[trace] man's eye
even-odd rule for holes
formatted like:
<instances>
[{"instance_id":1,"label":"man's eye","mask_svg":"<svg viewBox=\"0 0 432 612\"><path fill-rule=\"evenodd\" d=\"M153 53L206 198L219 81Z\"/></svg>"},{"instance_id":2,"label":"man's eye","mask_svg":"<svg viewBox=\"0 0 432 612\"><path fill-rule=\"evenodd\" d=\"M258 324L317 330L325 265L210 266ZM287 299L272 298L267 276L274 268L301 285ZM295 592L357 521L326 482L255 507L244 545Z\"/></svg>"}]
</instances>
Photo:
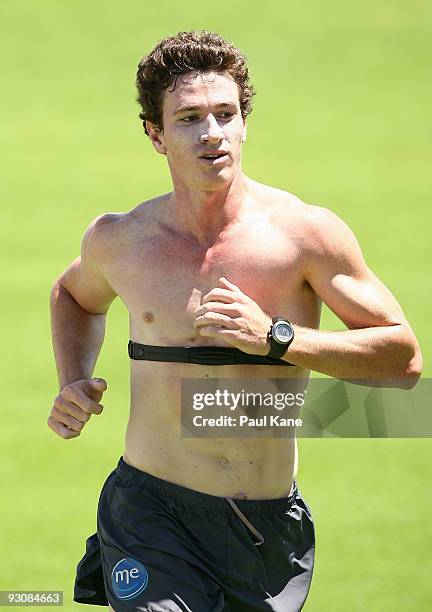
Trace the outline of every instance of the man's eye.
<instances>
[{"instance_id":1,"label":"man's eye","mask_svg":"<svg viewBox=\"0 0 432 612\"><path fill-rule=\"evenodd\" d=\"M188 123L198 118L196 117L198 116L188 116L180 119L180 121Z\"/></svg>"},{"instance_id":2,"label":"man's eye","mask_svg":"<svg viewBox=\"0 0 432 612\"><path fill-rule=\"evenodd\" d=\"M234 116L234 113L230 112L223 112L218 115L224 118L230 118Z\"/></svg>"}]
</instances>

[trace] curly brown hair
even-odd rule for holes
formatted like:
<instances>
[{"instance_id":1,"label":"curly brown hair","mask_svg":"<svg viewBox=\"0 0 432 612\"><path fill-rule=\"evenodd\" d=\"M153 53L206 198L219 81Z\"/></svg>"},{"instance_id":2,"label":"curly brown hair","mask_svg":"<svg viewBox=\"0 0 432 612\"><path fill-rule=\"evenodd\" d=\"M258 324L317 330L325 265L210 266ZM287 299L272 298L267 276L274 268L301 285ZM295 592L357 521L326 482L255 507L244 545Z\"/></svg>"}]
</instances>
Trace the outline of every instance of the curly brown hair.
<instances>
[{"instance_id":1,"label":"curly brown hair","mask_svg":"<svg viewBox=\"0 0 432 612\"><path fill-rule=\"evenodd\" d=\"M243 119L252 111L252 98L255 93L253 86L249 82L249 76L245 57L241 51L215 33L204 30L200 31L180 32L176 35L161 40L148 55L143 57L139 62L136 78L136 84L138 91L137 100L143 109L139 116L147 133L145 122L147 120L163 131L163 114L162 109L163 93L172 83L174 91L178 76L194 71L203 72L211 71L228 73L240 88L239 102Z\"/></svg>"}]
</instances>

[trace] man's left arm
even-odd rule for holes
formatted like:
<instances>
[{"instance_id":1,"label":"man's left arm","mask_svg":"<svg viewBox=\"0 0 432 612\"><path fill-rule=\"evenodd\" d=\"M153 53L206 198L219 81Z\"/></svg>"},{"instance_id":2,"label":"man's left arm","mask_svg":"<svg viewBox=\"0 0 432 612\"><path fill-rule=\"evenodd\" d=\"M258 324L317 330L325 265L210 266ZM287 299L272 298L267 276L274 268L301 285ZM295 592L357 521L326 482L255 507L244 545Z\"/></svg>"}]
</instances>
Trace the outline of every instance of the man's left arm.
<instances>
[{"instance_id":1,"label":"man's left arm","mask_svg":"<svg viewBox=\"0 0 432 612\"><path fill-rule=\"evenodd\" d=\"M372 385L386 385L411 389L420 378L422 367L421 352L416 338L397 301L392 294L367 266L355 236L345 223L331 211L318 207L311 207L313 211L309 223L312 247L307 254L305 277L311 288L347 327L345 331L324 331L295 326L295 337L284 358L295 365L317 371L336 378Z\"/></svg>"},{"instance_id":2,"label":"man's left arm","mask_svg":"<svg viewBox=\"0 0 432 612\"><path fill-rule=\"evenodd\" d=\"M308 213L302 257L305 266L303 276L317 296L335 313L348 329L343 331L327 331L301 327L293 322L295 337L283 359L291 364L362 385L412 388L421 376L422 356L417 340L395 297L371 271L366 264L357 241L350 229L337 215L321 207L311 206ZM267 355L271 346L267 336L272 318L237 286L221 276L216 287L203 297L202 303L195 311L195 326L202 336L221 339L245 352L252 354Z\"/></svg>"}]
</instances>

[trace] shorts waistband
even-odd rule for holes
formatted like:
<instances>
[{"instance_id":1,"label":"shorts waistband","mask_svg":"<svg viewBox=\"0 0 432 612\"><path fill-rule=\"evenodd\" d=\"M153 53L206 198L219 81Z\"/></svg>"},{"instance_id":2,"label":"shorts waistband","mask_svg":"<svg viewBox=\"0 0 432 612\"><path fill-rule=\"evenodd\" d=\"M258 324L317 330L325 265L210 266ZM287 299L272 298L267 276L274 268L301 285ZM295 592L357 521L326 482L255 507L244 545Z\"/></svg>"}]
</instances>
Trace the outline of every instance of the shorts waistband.
<instances>
[{"instance_id":1,"label":"shorts waistband","mask_svg":"<svg viewBox=\"0 0 432 612\"><path fill-rule=\"evenodd\" d=\"M124 461L123 457L120 457L116 470L116 472L124 483L129 483L147 488L153 490L177 500L226 513L230 513L233 511L226 498L208 494L173 483L164 480L131 466ZM273 514L287 512L299 493L296 481L294 481L290 494L285 497L273 499L240 499L234 498L237 506L244 514Z\"/></svg>"}]
</instances>

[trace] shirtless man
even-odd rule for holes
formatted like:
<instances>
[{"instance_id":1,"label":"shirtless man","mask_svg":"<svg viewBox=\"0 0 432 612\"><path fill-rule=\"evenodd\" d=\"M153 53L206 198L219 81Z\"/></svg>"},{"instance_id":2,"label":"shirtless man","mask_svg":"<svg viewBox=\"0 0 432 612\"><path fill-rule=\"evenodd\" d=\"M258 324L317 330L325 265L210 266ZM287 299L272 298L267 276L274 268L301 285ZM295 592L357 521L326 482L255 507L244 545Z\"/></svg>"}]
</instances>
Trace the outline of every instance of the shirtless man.
<instances>
[{"instance_id":1,"label":"shirtless man","mask_svg":"<svg viewBox=\"0 0 432 612\"><path fill-rule=\"evenodd\" d=\"M130 316L130 338L137 344L131 355L131 404L123 457L104 485L98 507L98 532L87 540L87 551L78 568L74 599L82 603L107 605L116 610L149 610L207 612L297 611L303 607L311 581L314 552L314 535L311 514L296 486L297 448L293 438L182 438L179 416L182 378L307 379L311 369L341 379L358 379L411 388L421 375L422 361L419 345L396 299L367 267L355 237L343 221L325 208L306 204L293 195L246 178L241 169L241 153L253 93L242 54L215 34L190 32L163 40L139 65L137 82L144 126L157 153L167 156L174 191L143 203L127 213L102 215L90 225L83 239L81 254L56 281L51 295L53 340L61 388L48 419L48 426L63 439L77 438L92 414L101 414L106 381L92 376L103 339L107 310L117 295L125 302ZM148 346L171 347L204 347L257 357L258 363L217 364L156 360ZM348 328L337 332L318 330L323 300ZM269 334L274 317L283 317L294 334L288 347L280 344ZM273 362L266 357L275 347L283 354ZM275 140L283 133L268 117Z\"/></svg>"}]
</instances>

